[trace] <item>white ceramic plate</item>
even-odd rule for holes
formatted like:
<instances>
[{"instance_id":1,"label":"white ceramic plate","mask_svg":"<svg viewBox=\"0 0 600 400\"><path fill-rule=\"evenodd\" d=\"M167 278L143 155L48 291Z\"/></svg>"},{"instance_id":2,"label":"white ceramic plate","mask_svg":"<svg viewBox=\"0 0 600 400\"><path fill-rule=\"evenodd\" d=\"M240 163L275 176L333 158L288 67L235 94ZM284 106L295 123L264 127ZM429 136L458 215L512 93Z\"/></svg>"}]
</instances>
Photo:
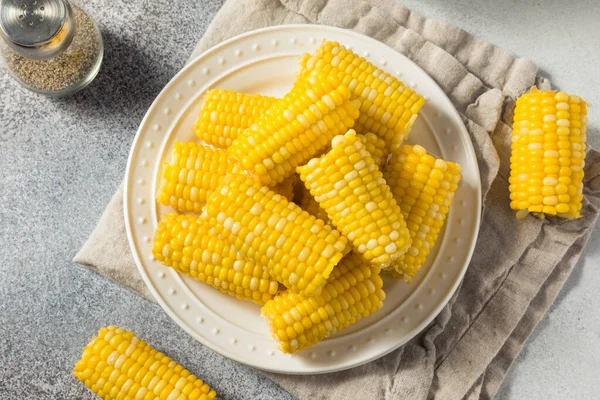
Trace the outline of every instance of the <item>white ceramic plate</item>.
<instances>
[{"instance_id":1,"label":"white ceramic plate","mask_svg":"<svg viewBox=\"0 0 600 400\"><path fill-rule=\"evenodd\" d=\"M317 25L289 25L258 30L230 39L200 55L172 79L150 107L138 131L129 156L125 186L125 218L129 242L138 267L149 289L167 313L185 330L204 345L225 356L253 367L274 372L294 374L311 374L338 371L359 365L387 354L412 338L432 321L453 294L465 272L475 244L480 221L481 193L478 168L470 138L456 110L440 88L427 74L408 59L382 43L352 31ZM444 229L425 266L410 286L400 281L386 280L384 288L387 296L382 310L310 348L291 356L282 354L270 336L267 324L260 316L259 306L230 297L208 286L181 275L155 261L151 253L153 235L160 215L171 210L157 205L155 195L160 184L163 161L169 159L174 141L195 140L192 127L201 105L203 92L211 88L225 88L243 92L281 96L291 88L302 53L314 51L324 38L340 42L405 82L426 98L426 103L412 131L411 142L421 144L434 153L462 165L463 176Z\"/></svg>"}]
</instances>

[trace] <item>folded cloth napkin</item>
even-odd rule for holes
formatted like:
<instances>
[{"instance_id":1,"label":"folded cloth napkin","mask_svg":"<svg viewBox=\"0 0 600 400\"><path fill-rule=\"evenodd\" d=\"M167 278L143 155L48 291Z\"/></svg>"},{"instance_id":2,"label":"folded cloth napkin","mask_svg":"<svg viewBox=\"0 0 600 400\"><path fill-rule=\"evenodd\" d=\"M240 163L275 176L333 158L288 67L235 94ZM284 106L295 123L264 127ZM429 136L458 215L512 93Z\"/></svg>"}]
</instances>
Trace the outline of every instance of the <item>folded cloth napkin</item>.
<instances>
[{"instance_id":1,"label":"folded cloth napkin","mask_svg":"<svg viewBox=\"0 0 600 400\"><path fill-rule=\"evenodd\" d=\"M473 257L460 289L431 325L410 342L383 358L353 369L326 375L304 376L267 375L300 399L346 399L350 398L413 399L491 398L497 391L508 369L543 314L552 303L575 265L598 217L600 205L600 153L590 149L587 156L582 217L574 220L528 218L518 222L509 206L508 177L512 113L515 99L534 84L549 89L549 81L536 77L537 68L532 62L518 58L447 23L427 19L390 0L369 0L349 2L342 0L259 0L255 1L229 0L224 5L197 46L192 57L226 39L246 31L273 25L295 23L316 23L352 29L377 39L409 57L435 79L460 112L475 147L480 170L484 204L480 234ZM76 261L151 299L131 256L126 238L123 214L123 192L120 188L111 201L94 232L76 257Z\"/></svg>"}]
</instances>

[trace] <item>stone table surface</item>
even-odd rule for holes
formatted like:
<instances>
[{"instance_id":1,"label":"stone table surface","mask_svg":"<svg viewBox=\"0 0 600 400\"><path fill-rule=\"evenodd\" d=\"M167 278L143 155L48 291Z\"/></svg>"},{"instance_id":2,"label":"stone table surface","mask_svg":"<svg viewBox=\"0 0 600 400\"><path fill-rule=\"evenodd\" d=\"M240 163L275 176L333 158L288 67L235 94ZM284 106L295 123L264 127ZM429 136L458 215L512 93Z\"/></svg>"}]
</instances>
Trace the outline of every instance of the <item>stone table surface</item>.
<instances>
[{"instance_id":1,"label":"stone table surface","mask_svg":"<svg viewBox=\"0 0 600 400\"><path fill-rule=\"evenodd\" d=\"M105 41L105 60L98 77L87 90L69 98L51 99L37 96L19 87L2 69L0 79L0 399L96 399L70 372L88 339L101 327L112 323L142 334L151 345L165 352L209 383L225 399L284 399L292 397L258 373L202 347L168 318L159 306L142 299L102 277L70 262L94 227L103 210L122 179L131 142L144 113L164 85L180 69L223 1L110 0L87 0L84 7L98 23ZM556 86L581 95L594 105L600 105L600 25L595 21L600 13L600 3L594 0L575 1L567 7L565 1L548 1L408 0L403 3L422 14L454 23L520 56L533 59ZM598 226L584 255L553 308L541 322L499 392L497 399L535 399L594 398L598 387L596 374L600 369L600 300L597 289L600 285L600 231ZM594 107L589 118L591 142L600 148L600 115Z\"/></svg>"}]
</instances>

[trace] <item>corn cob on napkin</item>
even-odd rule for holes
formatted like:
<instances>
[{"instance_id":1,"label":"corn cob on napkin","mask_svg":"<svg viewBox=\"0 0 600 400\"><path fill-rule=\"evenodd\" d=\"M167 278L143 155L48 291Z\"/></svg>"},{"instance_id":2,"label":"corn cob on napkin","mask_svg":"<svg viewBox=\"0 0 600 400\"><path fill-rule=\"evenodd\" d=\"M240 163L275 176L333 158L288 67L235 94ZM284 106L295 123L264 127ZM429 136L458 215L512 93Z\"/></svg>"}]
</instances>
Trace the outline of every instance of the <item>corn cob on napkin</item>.
<instances>
[{"instance_id":1,"label":"corn cob on napkin","mask_svg":"<svg viewBox=\"0 0 600 400\"><path fill-rule=\"evenodd\" d=\"M541 88L549 88L549 82L537 76L537 67L530 61L518 58L449 24L427 19L390 0L368 0L349 2L342 0L259 0L252 2L229 0L224 5L199 43L191 57L222 41L245 31L273 25L295 23L316 23L352 29L376 38L409 57L431 75L448 95L462 116L472 139L477 154L483 190L484 209L479 239L473 258L460 289L431 325L412 341L383 358L351 370L316 376L288 376L273 374L267 375L299 399L312 398L345 399L349 398L422 399L490 398L496 393L508 369L541 317L554 300L576 263L597 219L600 206L600 153L592 149L587 156L582 218L574 220L542 221L531 217L518 222L509 206L508 177L512 112L515 99L535 83ZM112 199L94 232L74 260L148 298L152 299L139 275L128 247L123 218L122 187Z\"/></svg>"}]
</instances>

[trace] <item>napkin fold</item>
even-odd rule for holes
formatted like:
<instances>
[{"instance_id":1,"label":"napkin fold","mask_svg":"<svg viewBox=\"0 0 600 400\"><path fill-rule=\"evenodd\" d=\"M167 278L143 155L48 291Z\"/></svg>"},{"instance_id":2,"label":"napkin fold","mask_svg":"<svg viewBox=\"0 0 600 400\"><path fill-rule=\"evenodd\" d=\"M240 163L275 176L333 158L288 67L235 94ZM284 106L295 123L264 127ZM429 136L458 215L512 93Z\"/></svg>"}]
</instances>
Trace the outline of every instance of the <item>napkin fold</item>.
<instances>
[{"instance_id":1,"label":"napkin fold","mask_svg":"<svg viewBox=\"0 0 600 400\"><path fill-rule=\"evenodd\" d=\"M587 153L582 217L574 220L528 218L518 221L509 206L508 183L512 114L515 99L535 84L542 88L550 88L550 82L537 76L537 67L530 61L512 55L450 24L425 18L396 3L386 0L345 1L341 0L261 0L255 1L227 0L192 54L191 58L226 39L246 31L279 24L310 23L329 25L355 30L383 42L410 58L428 73L447 94L461 115L474 145L481 174L483 209L481 228L473 257L460 288L435 320L420 334L401 348L373 362L347 371L315 376L289 376L269 373L265 374L300 399L346 399L350 398L407 399L488 399L496 393L508 369L532 331L554 300L576 264L597 220L600 206L600 153L592 149ZM121 187L110 202L93 233L77 255L75 261L100 273L140 295L153 300L137 270L127 242L123 214L123 192Z\"/></svg>"}]
</instances>

